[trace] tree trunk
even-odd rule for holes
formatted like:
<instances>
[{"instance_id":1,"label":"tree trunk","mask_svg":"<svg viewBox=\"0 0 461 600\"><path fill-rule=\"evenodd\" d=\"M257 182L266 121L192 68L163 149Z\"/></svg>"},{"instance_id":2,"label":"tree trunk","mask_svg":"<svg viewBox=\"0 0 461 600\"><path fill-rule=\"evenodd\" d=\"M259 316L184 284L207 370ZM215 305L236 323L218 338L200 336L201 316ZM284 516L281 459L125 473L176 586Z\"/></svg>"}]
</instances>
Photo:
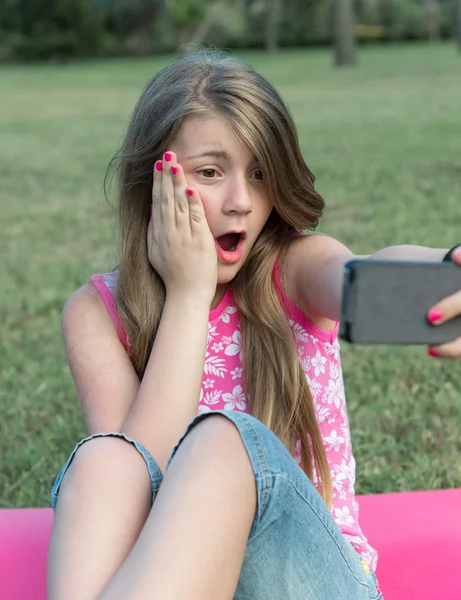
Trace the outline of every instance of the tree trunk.
<instances>
[{"instance_id":1,"label":"tree trunk","mask_svg":"<svg viewBox=\"0 0 461 600\"><path fill-rule=\"evenodd\" d=\"M336 66L346 66L356 64L356 42L355 35L354 0L333 0L333 26L334 62Z\"/></svg>"},{"instance_id":2,"label":"tree trunk","mask_svg":"<svg viewBox=\"0 0 461 600\"><path fill-rule=\"evenodd\" d=\"M461 54L461 0L454 0L454 34L458 49Z\"/></svg>"},{"instance_id":3,"label":"tree trunk","mask_svg":"<svg viewBox=\"0 0 461 600\"><path fill-rule=\"evenodd\" d=\"M219 10L226 4L226 0L214 0L211 5L206 12L204 17L193 34L190 41L191 44L202 44L215 22L219 14Z\"/></svg>"},{"instance_id":4,"label":"tree trunk","mask_svg":"<svg viewBox=\"0 0 461 600\"><path fill-rule=\"evenodd\" d=\"M423 0L423 8L425 15L426 28L427 30L429 42L440 41L440 25L438 15L438 11L437 0Z\"/></svg>"},{"instance_id":5,"label":"tree trunk","mask_svg":"<svg viewBox=\"0 0 461 600\"><path fill-rule=\"evenodd\" d=\"M267 6L268 10L266 28L266 51L271 52L277 52L279 45L279 29L282 12L282 0L267 0Z\"/></svg>"},{"instance_id":6,"label":"tree trunk","mask_svg":"<svg viewBox=\"0 0 461 600\"><path fill-rule=\"evenodd\" d=\"M139 14L139 20L138 27L131 33L126 42L127 47L133 50L138 57L147 57L150 53L152 38L156 19L158 15L157 6L155 2L146 2L140 7Z\"/></svg>"}]
</instances>

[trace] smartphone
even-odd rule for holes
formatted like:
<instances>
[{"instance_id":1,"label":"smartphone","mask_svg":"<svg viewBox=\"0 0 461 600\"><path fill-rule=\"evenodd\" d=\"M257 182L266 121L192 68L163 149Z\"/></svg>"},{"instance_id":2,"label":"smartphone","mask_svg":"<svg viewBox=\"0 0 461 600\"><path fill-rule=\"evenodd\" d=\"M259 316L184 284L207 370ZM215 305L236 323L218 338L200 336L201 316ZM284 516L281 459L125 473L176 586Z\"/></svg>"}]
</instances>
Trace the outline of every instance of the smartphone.
<instances>
[{"instance_id":1,"label":"smartphone","mask_svg":"<svg viewBox=\"0 0 461 600\"><path fill-rule=\"evenodd\" d=\"M342 309L339 335L344 341L360 344L400 344L411 345L415 344L434 345L450 342L461 335L461 315L442 325L438 326L431 325L427 319L428 310L441 299L461 290L461 268L453 263L411 262L364 259L356 259L346 263L344 270Z\"/></svg>"}]
</instances>

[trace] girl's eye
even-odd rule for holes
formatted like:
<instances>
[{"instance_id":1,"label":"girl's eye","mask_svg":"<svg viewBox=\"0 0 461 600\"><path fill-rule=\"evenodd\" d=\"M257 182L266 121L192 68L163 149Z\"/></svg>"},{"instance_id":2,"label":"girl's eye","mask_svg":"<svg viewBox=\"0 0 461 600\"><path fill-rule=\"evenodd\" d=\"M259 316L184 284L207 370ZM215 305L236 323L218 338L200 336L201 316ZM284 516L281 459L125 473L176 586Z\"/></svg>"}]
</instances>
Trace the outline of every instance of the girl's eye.
<instances>
[{"instance_id":1,"label":"girl's eye","mask_svg":"<svg viewBox=\"0 0 461 600\"><path fill-rule=\"evenodd\" d=\"M199 173L204 175L205 178L210 178L208 179L214 178L212 174L216 174L216 170L212 168L206 168L208 169L203 169L198 171ZM211 176L209 176L210 174L211 172Z\"/></svg>"},{"instance_id":2,"label":"girl's eye","mask_svg":"<svg viewBox=\"0 0 461 600\"><path fill-rule=\"evenodd\" d=\"M259 170L254 171L253 175L257 174L258 176L255 178L259 181L262 181L263 179L262 171L258 169Z\"/></svg>"},{"instance_id":3,"label":"girl's eye","mask_svg":"<svg viewBox=\"0 0 461 600\"><path fill-rule=\"evenodd\" d=\"M204 173L202 174L209 173L217 173L216 169L199 169L201 170L196 172L200 173ZM259 177L256 177L257 181L262 181L263 177L262 171L258 169L252 173L259 173ZM214 179L214 176L208 177L208 175L204 175L205 179Z\"/></svg>"}]
</instances>

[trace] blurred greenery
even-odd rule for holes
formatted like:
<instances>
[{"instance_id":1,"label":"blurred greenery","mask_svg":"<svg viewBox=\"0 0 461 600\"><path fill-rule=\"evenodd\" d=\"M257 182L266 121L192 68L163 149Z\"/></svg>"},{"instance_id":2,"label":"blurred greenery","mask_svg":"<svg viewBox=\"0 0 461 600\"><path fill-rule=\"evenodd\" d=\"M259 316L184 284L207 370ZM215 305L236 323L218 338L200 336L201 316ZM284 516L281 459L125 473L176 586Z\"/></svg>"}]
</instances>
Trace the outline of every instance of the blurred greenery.
<instances>
[{"instance_id":1,"label":"blurred greenery","mask_svg":"<svg viewBox=\"0 0 461 600\"><path fill-rule=\"evenodd\" d=\"M105 272L114 262L114 214L101 192L104 172L143 85L169 58L56 65L0 67L0 204L1 208L0 367L0 463L0 504L4 507L47 506L53 481L72 448L85 432L71 375L65 361L60 334L60 313L65 300L95 272ZM459 60L450 45L415 45L386 48L370 47L361 50L358 69L342 71L332 70L329 51L283 51L273 57L262 53L241 54L276 84L294 113L305 158L317 177L318 188L327 201L327 212L320 229L348 244L356 253L369 253L391 244L410 243L449 248L461 239L461 141ZM354 452L357 460L358 493L461 487L461 363L429 359L424 348L352 347L343 344L343 363Z\"/></svg>"},{"instance_id":2,"label":"blurred greenery","mask_svg":"<svg viewBox=\"0 0 461 600\"><path fill-rule=\"evenodd\" d=\"M13 61L48 60L56 62L65 62L75 57L136 55L141 56L170 52L178 46L191 42L216 43L226 47L245 49L331 45L333 36L332 25L332 11L342 3L335 0L47 0L4 0L0 5L0 60ZM429 39L434 40L452 38L454 29L461 28L455 17L456 5L461 11L461 0L346 0L352 4L355 12L355 35L361 43L390 42Z\"/></svg>"}]
</instances>

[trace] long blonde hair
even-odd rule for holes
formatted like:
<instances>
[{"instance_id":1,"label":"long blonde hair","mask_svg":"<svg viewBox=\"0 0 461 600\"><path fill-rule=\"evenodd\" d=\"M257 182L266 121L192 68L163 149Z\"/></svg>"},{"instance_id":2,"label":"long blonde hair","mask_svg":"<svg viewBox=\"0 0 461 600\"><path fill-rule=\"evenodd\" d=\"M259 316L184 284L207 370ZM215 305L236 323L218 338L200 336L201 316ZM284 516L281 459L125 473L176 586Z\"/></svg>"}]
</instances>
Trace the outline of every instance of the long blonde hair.
<instances>
[{"instance_id":1,"label":"long blonde hair","mask_svg":"<svg viewBox=\"0 0 461 600\"><path fill-rule=\"evenodd\" d=\"M231 283L235 302L239 311L242 340L244 385L249 401L249 410L281 439L289 451L293 452L297 438L301 443L301 466L312 481L314 464L319 478L319 491L328 507L332 505L331 477L310 391L298 357L295 342L272 276L277 256L282 266L290 243L288 234L296 230L314 230L323 212L324 201L314 188L315 178L305 163L300 149L295 126L288 109L272 85L248 65L217 50L203 49L194 54L183 57L159 71L145 87L135 107L120 150L109 166L117 168L119 188L120 258L116 299L119 315L131 343L131 358L139 378L143 376L154 341L165 301L164 283L148 261L146 236L151 198L153 164L169 147L187 116L214 113L226 118L236 135L262 170L265 188L275 206L244 265Z\"/></svg>"}]
</instances>

